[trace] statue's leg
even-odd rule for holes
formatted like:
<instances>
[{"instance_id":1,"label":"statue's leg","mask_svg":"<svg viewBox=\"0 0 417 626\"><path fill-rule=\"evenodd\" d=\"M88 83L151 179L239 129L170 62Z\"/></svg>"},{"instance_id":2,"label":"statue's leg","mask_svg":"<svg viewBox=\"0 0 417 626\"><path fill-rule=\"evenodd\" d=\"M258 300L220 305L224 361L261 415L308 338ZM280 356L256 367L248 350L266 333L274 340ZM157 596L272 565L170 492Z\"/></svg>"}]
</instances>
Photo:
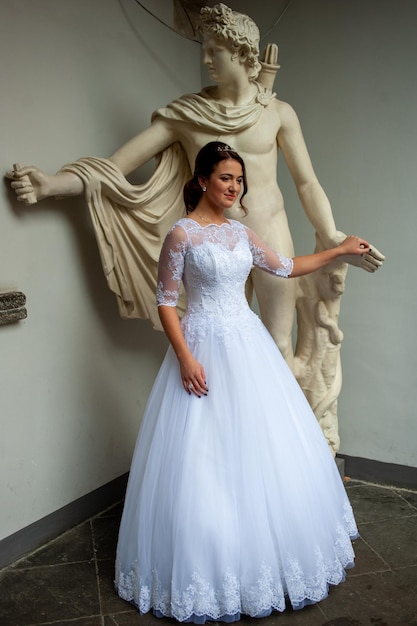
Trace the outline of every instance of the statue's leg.
<instances>
[{"instance_id":1,"label":"statue's leg","mask_svg":"<svg viewBox=\"0 0 417 626\"><path fill-rule=\"evenodd\" d=\"M293 355L292 332L294 320L296 289L296 279L286 279L277 277L255 268L252 272L252 279L259 307L261 318L263 322L273 337L289 366L293 369Z\"/></svg>"}]
</instances>

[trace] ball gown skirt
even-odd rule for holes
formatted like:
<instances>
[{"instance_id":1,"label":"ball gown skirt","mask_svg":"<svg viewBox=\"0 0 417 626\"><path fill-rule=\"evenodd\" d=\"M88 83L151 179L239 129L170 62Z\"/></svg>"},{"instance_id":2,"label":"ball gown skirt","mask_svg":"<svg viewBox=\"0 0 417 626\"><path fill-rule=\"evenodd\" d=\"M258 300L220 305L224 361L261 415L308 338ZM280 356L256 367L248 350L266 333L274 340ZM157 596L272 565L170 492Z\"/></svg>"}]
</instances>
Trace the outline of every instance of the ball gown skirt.
<instances>
[{"instance_id":1,"label":"ball gown skirt","mask_svg":"<svg viewBox=\"0 0 417 626\"><path fill-rule=\"evenodd\" d=\"M122 598L135 604L142 614L152 609L156 615L200 623L210 620L236 621L243 614L254 617L267 616L274 610L283 611L288 601L295 610L326 598L329 586L343 582L346 569L353 566L354 556L351 539L358 537L351 507L328 446L303 393L268 332L255 314L248 308L239 313L236 323L223 318L222 340L215 328L200 340L189 332L187 340L195 356L204 366L209 386L208 395L201 398L187 394L182 386L178 363L173 351L169 348L150 394L133 458L120 530L116 563L116 588Z\"/></svg>"}]
</instances>

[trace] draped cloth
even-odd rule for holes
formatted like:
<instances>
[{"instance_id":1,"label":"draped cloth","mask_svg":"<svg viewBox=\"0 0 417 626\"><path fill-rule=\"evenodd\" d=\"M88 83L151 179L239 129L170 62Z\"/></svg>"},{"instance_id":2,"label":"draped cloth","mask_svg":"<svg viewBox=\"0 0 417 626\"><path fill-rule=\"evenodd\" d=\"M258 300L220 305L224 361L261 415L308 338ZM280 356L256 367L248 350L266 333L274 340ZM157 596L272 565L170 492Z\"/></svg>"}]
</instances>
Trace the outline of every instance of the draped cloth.
<instances>
[{"instance_id":1,"label":"draped cloth","mask_svg":"<svg viewBox=\"0 0 417 626\"><path fill-rule=\"evenodd\" d=\"M181 144L177 141L157 156L157 167L152 176L145 184L131 185L117 166L107 159L87 157L66 165L60 170L74 173L82 179L104 271L109 288L115 293L121 317L149 319L155 329L161 330L155 299L158 260L162 243L171 225L184 215L183 186L192 176L187 156ZM203 89L199 94L186 94L153 114L152 121L160 119L186 125L182 133L192 138L193 134L203 131L215 138L223 134L239 133L258 123L267 105L274 99L275 95L258 85L258 95L251 103L239 106L226 106L215 101L211 95L212 88ZM184 296L181 297L178 307L180 315L184 308Z\"/></svg>"},{"instance_id":2,"label":"draped cloth","mask_svg":"<svg viewBox=\"0 0 417 626\"><path fill-rule=\"evenodd\" d=\"M249 103L235 106L216 101L213 97L213 87L204 88L199 94L186 94L170 103L167 107L157 110L153 116L153 120L159 117L181 121L194 126L202 128L206 131L218 135L234 133L239 133L256 124L260 119L266 106L275 98L275 94L262 88L257 82L258 95Z\"/></svg>"}]
</instances>

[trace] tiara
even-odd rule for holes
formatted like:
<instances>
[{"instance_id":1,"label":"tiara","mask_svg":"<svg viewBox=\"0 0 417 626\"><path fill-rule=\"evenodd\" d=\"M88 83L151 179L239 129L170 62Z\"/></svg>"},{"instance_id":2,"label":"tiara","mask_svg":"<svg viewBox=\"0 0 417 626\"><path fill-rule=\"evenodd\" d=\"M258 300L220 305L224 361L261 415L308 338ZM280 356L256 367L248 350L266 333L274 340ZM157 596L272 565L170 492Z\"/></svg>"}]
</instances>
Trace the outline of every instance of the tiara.
<instances>
[{"instance_id":1,"label":"tiara","mask_svg":"<svg viewBox=\"0 0 417 626\"><path fill-rule=\"evenodd\" d=\"M216 150L219 151L235 151L232 147L226 144L222 146L218 146Z\"/></svg>"}]
</instances>

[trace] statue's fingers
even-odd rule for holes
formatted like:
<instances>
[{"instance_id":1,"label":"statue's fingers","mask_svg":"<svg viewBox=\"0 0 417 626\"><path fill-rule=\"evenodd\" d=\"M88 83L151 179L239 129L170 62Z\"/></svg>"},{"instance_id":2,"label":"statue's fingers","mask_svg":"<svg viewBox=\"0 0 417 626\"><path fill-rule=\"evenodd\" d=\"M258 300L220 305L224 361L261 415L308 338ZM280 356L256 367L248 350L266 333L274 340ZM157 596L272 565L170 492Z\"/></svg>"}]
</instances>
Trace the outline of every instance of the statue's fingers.
<instances>
[{"instance_id":1,"label":"statue's fingers","mask_svg":"<svg viewBox=\"0 0 417 626\"><path fill-rule=\"evenodd\" d=\"M369 263L375 266L375 270L382 266L383 260L381 260L373 255L372 252L369 252L365 254L363 258Z\"/></svg>"},{"instance_id":2,"label":"statue's fingers","mask_svg":"<svg viewBox=\"0 0 417 626\"><path fill-rule=\"evenodd\" d=\"M362 260L361 267L367 271L372 273L376 271L378 269L379 265L377 265L364 257Z\"/></svg>"},{"instance_id":3,"label":"statue's fingers","mask_svg":"<svg viewBox=\"0 0 417 626\"><path fill-rule=\"evenodd\" d=\"M371 253L370 253L375 260L379 262L380 265L383 265L382 264L385 259L385 255L382 254L377 251L376 252L372 249Z\"/></svg>"},{"instance_id":4,"label":"statue's fingers","mask_svg":"<svg viewBox=\"0 0 417 626\"><path fill-rule=\"evenodd\" d=\"M371 245L371 249L367 254L371 255L374 258L382 264L382 263L385 259L385 257L375 246Z\"/></svg>"},{"instance_id":5,"label":"statue's fingers","mask_svg":"<svg viewBox=\"0 0 417 626\"><path fill-rule=\"evenodd\" d=\"M33 186L27 178L26 180L16 181L12 182L10 186L14 189L17 195L21 195L21 194L33 192Z\"/></svg>"},{"instance_id":6,"label":"statue's fingers","mask_svg":"<svg viewBox=\"0 0 417 626\"><path fill-rule=\"evenodd\" d=\"M33 165L25 166L17 163L13 165L13 170L8 170L6 173L6 177L12 179L16 180L20 180L26 177L38 169Z\"/></svg>"},{"instance_id":7,"label":"statue's fingers","mask_svg":"<svg viewBox=\"0 0 417 626\"><path fill-rule=\"evenodd\" d=\"M35 194L31 191L24 194L17 196L16 198L18 202L22 202L26 205L36 204L37 200Z\"/></svg>"},{"instance_id":8,"label":"statue's fingers","mask_svg":"<svg viewBox=\"0 0 417 626\"><path fill-rule=\"evenodd\" d=\"M12 188L16 190L21 188L25 183L20 180L13 180L10 185L11 187Z\"/></svg>"},{"instance_id":9,"label":"statue's fingers","mask_svg":"<svg viewBox=\"0 0 417 626\"><path fill-rule=\"evenodd\" d=\"M379 259L372 258L367 260L369 261L368 262L372 264L375 268L375 269L379 269L383 264L382 261L377 260Z\"/></svg>"}]
</instances>

